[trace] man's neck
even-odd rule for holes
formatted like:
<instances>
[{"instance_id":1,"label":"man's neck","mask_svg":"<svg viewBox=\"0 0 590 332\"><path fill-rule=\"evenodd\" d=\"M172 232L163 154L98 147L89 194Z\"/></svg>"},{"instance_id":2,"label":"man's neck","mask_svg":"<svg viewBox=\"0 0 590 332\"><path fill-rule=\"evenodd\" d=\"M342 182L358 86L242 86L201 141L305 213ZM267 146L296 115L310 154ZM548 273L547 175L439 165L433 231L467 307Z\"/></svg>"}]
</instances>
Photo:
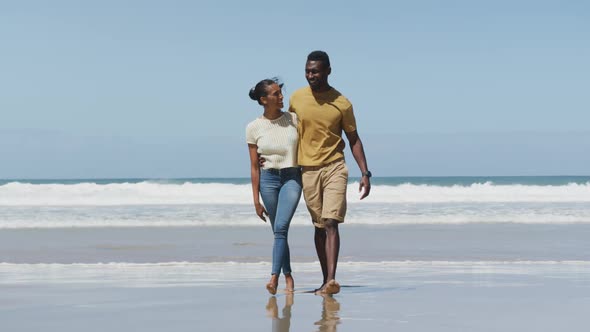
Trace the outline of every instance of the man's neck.
<instances>
[{"instance_id":1,"label":"man's neck","mask_svg":"<svg viewBox=\"0 0 590 332\"><path fill-rule=\"evenodd\" d=\"M326 92L332 89L333 88L329 85L324 85L326 86L319 87L316 89L311 88L312 92L317 93L321 93Z\"/></svg>"}]
</instances>

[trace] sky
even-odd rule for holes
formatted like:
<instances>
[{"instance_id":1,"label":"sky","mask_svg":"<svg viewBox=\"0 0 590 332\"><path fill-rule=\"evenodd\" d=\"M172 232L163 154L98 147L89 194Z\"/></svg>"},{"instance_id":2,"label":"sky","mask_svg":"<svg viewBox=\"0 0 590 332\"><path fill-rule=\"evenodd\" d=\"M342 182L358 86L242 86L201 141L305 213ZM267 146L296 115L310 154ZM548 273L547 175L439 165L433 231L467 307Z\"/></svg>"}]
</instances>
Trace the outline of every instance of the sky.
<instances>
[{"instance_id":1,"label":"sky","mask_svg":"<svg viewBox=\"0 0 590 332\"><path fill-rule=\"evenodd\" d=\"M284 81L286 97L305 84L304 67L307 53L320 48L330 54L332 69L329 83L351 100L371 171L377 176L590 175L590 60L590 4L585 1L420 1L240 1L236 0L196 1L23 1L0 1L0 179L53 178L132 178L237 177L250 176L244 126L262 113L261 106L248 98L247 91L261 79L278 76ZM352 156L346 152L352 177L360 174Z\"/></svg>"}]
</instances>

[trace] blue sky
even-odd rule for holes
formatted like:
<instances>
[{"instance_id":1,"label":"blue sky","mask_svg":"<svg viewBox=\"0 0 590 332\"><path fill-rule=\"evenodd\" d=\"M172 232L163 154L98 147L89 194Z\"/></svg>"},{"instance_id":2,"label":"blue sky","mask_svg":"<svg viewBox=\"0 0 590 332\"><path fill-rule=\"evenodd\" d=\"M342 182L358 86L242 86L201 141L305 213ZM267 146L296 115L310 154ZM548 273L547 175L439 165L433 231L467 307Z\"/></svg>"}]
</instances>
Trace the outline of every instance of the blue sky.
<instances>
[{"instance_id":1,"label":"blue sky","mask_svg":"<svg viewBox=\"0 0 590 332\"><path fill-rule=\"evenodd\" d=\"M0 178L219 177L244 177L249 175L244 126L262 112L258 105L247 97L247 90L260 79L279 75L286 84L286 95L304 85L305 55L318 48L329 52L332 62L331 84L352 100L371 171L380 176L430 175L588 175L590 162L590 103L587 90L590 85L590 5L583 1L374 1L351 2L319 1L25 1L0 3ZM352 176L359 173L349 154Z\"/></svg>"}]
</instances>

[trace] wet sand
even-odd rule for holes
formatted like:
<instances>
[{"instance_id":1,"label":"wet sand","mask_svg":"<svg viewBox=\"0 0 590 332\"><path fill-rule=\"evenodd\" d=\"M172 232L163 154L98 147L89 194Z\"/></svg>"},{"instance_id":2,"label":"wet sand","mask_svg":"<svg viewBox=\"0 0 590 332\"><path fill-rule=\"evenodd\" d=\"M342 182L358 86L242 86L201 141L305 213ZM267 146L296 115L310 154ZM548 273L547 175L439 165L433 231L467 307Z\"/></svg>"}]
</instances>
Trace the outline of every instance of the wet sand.
<instances>
[{"instance_id":1,"label":"wet sand","mask_svg":"<svg viewBox=\"0 0 590 332\"><path fill-rule=\"evenodd\" d=\"M343 263L339 269L339 278L343 285L341 293L329 298L303 292L317 287L319 267L314 263L295 263L294 268L298 292L291 297L279 292L276 297L267 295L264 285L269 264L251 263L183 263L163 265L154 264L26 265L0 265L0 318L8 331L233 331L432 331L557 331L565 328L569 331L584 331L587 326L587 309L590 305L590 264L577 262L548 263L505 263L394 262L390 263Z\"/></svg>"},{"instance_id":2,"label":"wet sand","mask_svg":"<svg viewBox=\"0 0 590 332\"><path fill-rule=\"evenodd\" d=\"M0 230L0 318L6 331L298 331L533 331L586 331L587 311L590 305L590 227L583 225L544 225L490 224L488 225L342 226L342 249L337 278L343 287L340 293L330 298L305 292L319 286L321 276L311 240L313 229L306 227L292 227L290 237L296 292L292 298L279 291L276 297L269 296L264 286L269 276L271 235L267 227L89 228Z\"/></svg>"},{"instance_id":3,"label":"wet sand","mask_svg":"<svg viewBox=\"0 0 590 332\"><path fill-rule=\"evenodd\" d=\"M192 262L222 262L226 261L247 262L269 261L272 248L272 234L269 226L264 225L239 227L134 227L15 229L0 229L0 262L21 263L97 263L115 262L148 263L187 261ZM507 223L500 224L444 225L397 225L379 226L341 225L340 230L342 242L340 256L342 261L447 261L590 260L590 224L570 224L560 225L538 224L532 225ZM289 240L293 262L312 262L316 260L312 226L295 226L290 229Z\"/></svg>"}]
</instances>

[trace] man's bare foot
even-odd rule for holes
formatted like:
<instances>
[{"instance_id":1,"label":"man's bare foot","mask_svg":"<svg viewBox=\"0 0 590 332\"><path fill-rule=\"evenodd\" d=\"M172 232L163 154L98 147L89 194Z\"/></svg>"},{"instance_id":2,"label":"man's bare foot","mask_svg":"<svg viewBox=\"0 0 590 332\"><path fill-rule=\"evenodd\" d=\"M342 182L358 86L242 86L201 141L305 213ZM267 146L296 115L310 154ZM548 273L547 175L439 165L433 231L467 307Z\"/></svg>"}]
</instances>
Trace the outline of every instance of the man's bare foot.
<instances>
[{"instance_id":1,"label":"man's bare foot","mask_svg":"<svg viewBox=\"0 0 590 332\"><path fill-rule=\"evenodd\" d=\"M293 293L294 291L294 280L291 274L287 274L286 276L285 274L285 279L286 285L285 292L289 293Z\"/></svg>"},{"instance_id":2,"label":"man's bare foot","mask_svg":"<svg viewBox=\"0 0 590 332\"><path fill-rule=\"evenodd\" d=\"M314 292L315 293L320 293L323 288L325 287L325 283L323 283L320 287L315 289Z\"/></svg>"},{"instance_id":3,"label":"man's bare foot","mask_svg":"<svg viewBox=\"0 0 590 332\"><path fill-rule=\"evenodd\" d=\"M336 294L340 292L340 286L338 282L335 281L337 280L332 279L327 283L325 288L324 289L326 294L330 295L332 294Z\"/></svg>"},{"instance_id":4,"label":"man's bare foot","mask_svg":"<svg viewBox=\"0 0 590 332\"><path fill-rule=\"evenodd\" d=\"M321 288L316 291L316 293L321 293L325 294L330 295L336 294L340 292L340 285L333 279L328 282L329 283L324 284Z\"/></svg>"},{"instance_id":5,"label":"man's bare foot","mask_svg":"<svg viewBox=\"0 0 590 332\"><path fill-rule=\"evenodd\" d=\"M266 288L268 292L272 295L275 295L277 291L278 283L278 278L274 273L271 277L271 280L266 284Z\"/></svg>"}]
</instances>

